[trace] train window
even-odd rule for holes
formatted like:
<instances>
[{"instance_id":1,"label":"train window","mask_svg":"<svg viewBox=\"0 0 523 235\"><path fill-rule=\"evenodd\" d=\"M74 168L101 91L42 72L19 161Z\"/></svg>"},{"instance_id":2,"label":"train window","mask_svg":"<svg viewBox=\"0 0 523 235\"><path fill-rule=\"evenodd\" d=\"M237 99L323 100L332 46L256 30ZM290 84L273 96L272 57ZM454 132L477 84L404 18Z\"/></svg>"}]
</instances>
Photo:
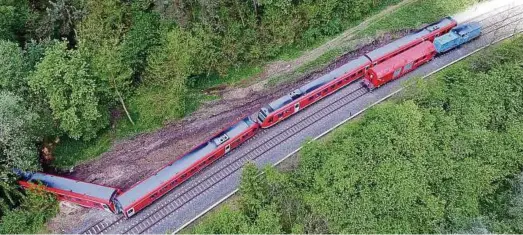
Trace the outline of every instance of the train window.
<instances>
[{"instance_id":1,"label":"train window","mask_svg":"<svg viewBox=\"0 0 523 235\"><path fill-rule=\"evenodd\" d=\"M155 193L151 195L150 198L153 199L157 196L157 193Z\"/></svg>"},{"instance_id":2,"label":"train window","mask_svg":"<svg viewBox=\"0 0 523 235\"><path fill-rule=\"evenodd\" d=\"M330 89L334 89L335 87L335 85L331 85L330 88Z\"/></svg>"},{"instance_id":3,"label":"train window","mask_svg":"<svg viewBox=\"0 0 523 235\"><path fill-rule=\"evenodd\" d=\"M374 62L373 65L374 66L376 66L378 62Z\"/></svg>"},{"instance_id":4,"label":"train window","mask_svg":"<svg viewBox=\"0 0 523 235\"><path fill-rule=\"evenodd\" d=\"M268 121L270 123L274 122L273 121L273 117L270 117Z\"/></svg>"},{"instance_id":5,"label":"train window","mask_svg":"<svg viewBox=\"0 0 523 235\"><path fill-rule=\"evenodd\" d=\"M342 81L340 81L336 84L339 86L342 84Z\"/></svg>"},{"instance_id":6,"label":"train window","mask_svg":"<svg viewBox=\"0 0 523 235\"><path fill-rule=\"evenodd\" d=\"M327 93L328 91L328 89L324 89L323 92L323 93Z\"/></svg>"},{"instance_id":7,"label":"train window","mask_svg":"<svg viewBox=\"0 0 523 235\"><path fill-rule=\"evenodd\" d=\"M311 96L307 99L310 101L314 100L315 96Z\"/></svg>"},{"instance_id":8,"label":"train window","mask_svg":"<svg viewBox=\"0 0 523 235\"><path fill-rule=\"evenodd\" d=\"M242 136L242 139L244 139L248 137L248 135L246 134Z\"/></svg>"},{"instance_id":9,"label":"train window","mask_svg":"<svg viewBox=\"0 0 523 235\"><path fill-rule=\"evenodd\" d=\"M183 174L181 177L182 179L186 177L186 174Z\"/></svg>"},{"instance_id":10,"label":"train window","mask_svg":"<svg viewBox=\"0 0 523 235\"><path fill-rule=\"evenodd\" d=\"M283 113L279 113L278 116L278 118L281 118L283 115Z\"/></svg>"},{"instance_id":11,"label":"train window","mask_svg":"<svg viewBox=\"0 0 523 235\"><path fill-rule=\"evenodd\" d=\"M176 180L172 181L170 182L172 183L170 183L173 188L174 184L175 186Z\"/></svg>"},{"instance_id":12,"label":"train window","mask_svg":"<svg viewBox=\"0 0 523 235\"><path fill-rule=\"evenodd\" d=\"M397 69L396 69L393 74L393 78L397 78L401 73L402 68L401 67Z\"/></svg>"},{"instance_id":13,"label":"train window","mask_svg":"<svg viewBox=\"0 0 523 235\"><path fill-rule=\"evenodd\" d=\"M132 208L127 211L127 215L130 216L134 214L135 212L134 208Z\"/></svg>"}]
</instances>

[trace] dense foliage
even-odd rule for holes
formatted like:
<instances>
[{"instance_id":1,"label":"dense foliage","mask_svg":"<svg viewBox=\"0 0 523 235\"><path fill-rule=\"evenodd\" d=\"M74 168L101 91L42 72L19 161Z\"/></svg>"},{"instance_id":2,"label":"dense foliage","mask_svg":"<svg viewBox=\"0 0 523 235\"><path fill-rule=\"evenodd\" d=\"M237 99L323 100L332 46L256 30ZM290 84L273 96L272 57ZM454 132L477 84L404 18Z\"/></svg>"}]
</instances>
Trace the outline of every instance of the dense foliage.
<instances>
[{"instance_id":1,"label":"dense foliage","mask_svg":"<svg viewBox=\"0 0 523 235\"><path fill-rule=\"evenodd\" d=\"M253 165L244 169L237 209L227 206L212 214L193 229L194 233L443 233L469 232L523 233L522 218L523 205L522 200L523 136L523 38L520 37L483 54L460 63L411 89L402 97L377 106L366 113L363 118L342 127L325 140L308 143L300 153L300 163L297 169L288 173L281 173L271 168L265 169L261 176Z\"/></svg>"},{"instance_id":2,"label":"dense foliage","mask_svg":"<svg viewBox=\"0 0 523 235\"><path fill-rule=\"evenodd\" d=\"M58 212L58 208L55 197L39 190L35 189L27 193L27 196L21 199L19 207L13 210L7 210L0 219L0 233L5 234L33 234L46 232L45 228L43 227L44 223Z\"/></svg>"}]
</instances>

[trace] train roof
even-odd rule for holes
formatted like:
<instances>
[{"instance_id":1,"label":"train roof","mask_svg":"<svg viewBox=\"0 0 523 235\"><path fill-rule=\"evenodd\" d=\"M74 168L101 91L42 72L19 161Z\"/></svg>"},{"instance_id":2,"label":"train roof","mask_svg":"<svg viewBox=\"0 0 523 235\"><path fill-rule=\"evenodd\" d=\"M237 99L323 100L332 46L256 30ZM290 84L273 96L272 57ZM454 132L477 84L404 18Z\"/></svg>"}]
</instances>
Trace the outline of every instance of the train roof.
<instances>
[{"instance_id":1,"label":"train roof","mask_svg":"<svg viewBox=\"0 0 523 235\"><path fill-rule=\"evenodd\" d=\"M276 100L272 101L268 106L270 108L269 111L271 112L276 110L280 108L293 101L292 97L290 95L286 95L281 97Z\"/></svg>"},{"instance_id":2,"label":"train roof","mask_svg":"<svg viewBox=\"0 0 523 235\"><path fill-rule=\"evenodd\" d=\"M469 23L460 25L452 29L452 33L453 32L461 36L465 35L471 32L481 29L481 24L478 22L471 22Z\"/></svg>"},{"instance_id":3,"label":"train roof","mask_svg":"<svg viewBox=\"0 0 523 235\"><path fill-rule=\"evenodd\" d=\"M33 183L39 181L48 187L66 191L88 196L101 199L106 201L110 201L113 196L117 191L115 188L108 187L75 180L57 176L41 173L33 173L27 181Z\"/></svg>"},{"instance_id":4,"label":"train roof","mask_svg":"<svg viewBox=\"0 0 523 235\"><path fill-rule=\"evenodd\" d=\"M359 68L366 65L370 62L366 57L362 56L361 56L356 59L351 61L336 69L306 84L300 88L301 91L305 93L309 93L331 81L341 76L346 73Z\"/></svg>"},{"instance_id":5,"label":"train roof","mask_svg":"<svg viewBox=\"0 0 523 235\"><path fill-rule=\"evenodd\" d=\"M185 154L181 157L158 171L153 175L138 183L122 194L117 197L118 200L124 209L125 208L140 199L152 192L174 177L177 174L182 172L190 166L194 164L218 148L219 144L216 143L216 139L221 137L224 135L228 136L227 140L220 143L220 144L225 142L229 139L235 138L245 131L255 123L247 117L220 133L216 135L211 140L200 145L188 153Z\"/></svg>"},{"instance_id":6,"label":"train roof","mask_svg":"<svg viewBox=\"0 0 523 235\"><path fill-rule=\"evenodd\" d=\"M436 45L443 45L450 42L454 40L458 37L459 37L456 33L452 32L450 32L448 33L443 35L439 37L435 38L434 43Z\"/></svg>"},{"instance_id":7,"label":"train roof","mask_svg":"<svg viewBox=\"0 0 523 235\"><path fill-rule=\"evenodd\" d=\"M374 61L378 60L384 56L389 54L396 50L405 46L415 40L420 39L429 34L433 31L440 28L444 27L450 24L453 24L454 20L450 17L446 17L441 20L422 29L414 33L407 35L388 44L382 47L376 49L366 54L368 58Z\"/></svg>"},{"instance_id":8,"label":"train roof","mask_svg":"<svg viewBox=\"0 0 523 235\"><path fill-rule=\"evenodd\" d=\"M281 108L290 103L297 98L305 94L309 93L322 86L337 78L350 71L356 69L369 63L369 61L365 56L361 56L356 59L351 61L344 65L312 81L295 90L291 93L283 96L273 101L264 107L270 112L272 112Z\"/></svg>"}]
</instances>

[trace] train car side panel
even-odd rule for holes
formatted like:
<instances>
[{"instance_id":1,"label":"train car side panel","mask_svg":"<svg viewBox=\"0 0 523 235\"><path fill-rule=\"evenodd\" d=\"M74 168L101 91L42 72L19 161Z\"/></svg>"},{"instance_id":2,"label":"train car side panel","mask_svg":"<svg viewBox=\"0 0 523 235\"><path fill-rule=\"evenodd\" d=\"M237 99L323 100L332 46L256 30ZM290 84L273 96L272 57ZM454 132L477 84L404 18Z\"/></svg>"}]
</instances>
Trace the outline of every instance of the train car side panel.
<instances>
[{"instance_id":1,"label":"train car side panel","mask_svg":"<svg viewBox=\"0 0 523 235\"><path fill-rule=\"evenodd\" d=\"M37 187L45 191L56 195L58 200L68 201L86 207L103 209L113 213L118 213L114 203L114 199L120 191L117 189L99 185L84 182L71 179L43 173L33 173L27 178L18 182L23 188L33 188Z\"/></svg>"},{"instance_id":2,"label":"train car side panel","mask_svg":"<svg viewBox=\"0 0 523 235\"><path fill-rule=\"evenodd\" d=\"M417 68L421 65L431 60L436 55L436 51L433 44L427 41L400 54L383 63L368 70L365 77L364 82L369 89L373 89L381 86L392 80L396 79Z\"/></svg>"}]
</instances>

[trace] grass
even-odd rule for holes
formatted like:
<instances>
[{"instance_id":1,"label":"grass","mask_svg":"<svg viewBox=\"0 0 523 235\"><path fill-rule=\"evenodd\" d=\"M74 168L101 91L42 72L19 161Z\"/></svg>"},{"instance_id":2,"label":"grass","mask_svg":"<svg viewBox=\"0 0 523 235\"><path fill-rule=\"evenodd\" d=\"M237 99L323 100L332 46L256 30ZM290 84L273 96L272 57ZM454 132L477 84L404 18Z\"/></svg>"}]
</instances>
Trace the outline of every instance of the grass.
<instances>
[{"instance_id":1,"label":"grass","mask_svg":"<svg viewBox=\"0 0 523 235\"><path fill-rule=\"evenodd\" d=\"M406 6L401 8L394 12L371 24L365 29L360 32L359 36L367 36L376 35L382 32L396 31L401 29L410 28L417 28L422 24L434 22L446 16L451 15L465 9L472 4L480 2L480 0L418 0Z\"/></svg>"},{"instance_id":2,"label":"grass","mask_svg":"<svg viewBox=\"0 0 523 235\"><path fill-rule=\"evenodd\" d=\"M403 0L387 0L389 1L384 1L369 12L367 16L361 19L352 21L345 21L342 26L343 30L334 35L327 35L320 37L316 38L313 42L308 43L304 42L299 44L294 44L284 47L280 55L275 58L275 60L280 60L289 61L297 58L301 56L306 52L311 49L315 48L331 40L337 36L345 30L356 26L368 18L382 11L388 7L392 6L401 2Z\"/></svg>"},{"instance_id":3,"label":"grass","mask_svg":"<svg viewBox=\"0 0 523 235\"><path fill-rule=\"evenodd\" d=\"M282 83L289 81L295 80L296 78L311 72L312 71L323 67L331 62L337 57L343 53L342 49L338 48L329 51L325 53L316 59L300 67L290 74L282 75L275 77L270 78L268 82L268 86L275 86Z\"/></svg>"},{"instance_id":4,"label":"grass","mask_svg":"<svg viewBox=\"0 0 523 235\"><path fill-rule=\"evenodd\" d=\"M55 166L61 168L69 168L87 160L93 159L109 149L113 141L133 136L140 133L153 131L162 127L166 122L178 119L182 117L170 107L177 106L174 99L169 99L170 92L166 87L160 88L150 88L144 87L128 103L129 109L136 124L133 126L124 116L119 120L113 129L107 129L95 139L88 142L65 139L55 148ZM413 3L404 6L392 13L370 24L367 28L356 35L355 41L375 36L383 32L416 27L424 23L430 23L444 16L456 13L479 0L419 0ZM189 78L190 90L186 101L185 116L197 110L203 102L220 98L219 97L205 94L202 90L222 85L237 86L256 75L262 73L262 65L248 65L231 69L226 76L211 75L204 77L197 77ZM354 45L345 45L330 50L314 60L300 67L291 73L269 79L269 85L273 86L284 82L293 80L310 72L323 67L339 56L346 52L354 49ZM317 38L313 43L293 45L284 48L276 60L291 60L297 58L310 49L318 46L334 38L336 35ZM400 2L400 0L390 0L385 2L374 10L369 16L373 15L389 6ZM365 19L352 22L346 22L345 28L356 26Z\"/></svg>"},{"instance_id":5,"label":"grass","mask_svg":"<svg viewBox=\"0 0 523 235\"><path fill-rule=\"evenodd\" d=\"M53 162L53 166L62 169L67 169L86 161L93 159L95 157L100 155L105 152L111 147L112 141L111 133L107 131L99 135L96 139L89 141L80 141L68 138L62 138L59 143L56 147L54 154L55 158Z\"/></svg>"}]
</instances>

